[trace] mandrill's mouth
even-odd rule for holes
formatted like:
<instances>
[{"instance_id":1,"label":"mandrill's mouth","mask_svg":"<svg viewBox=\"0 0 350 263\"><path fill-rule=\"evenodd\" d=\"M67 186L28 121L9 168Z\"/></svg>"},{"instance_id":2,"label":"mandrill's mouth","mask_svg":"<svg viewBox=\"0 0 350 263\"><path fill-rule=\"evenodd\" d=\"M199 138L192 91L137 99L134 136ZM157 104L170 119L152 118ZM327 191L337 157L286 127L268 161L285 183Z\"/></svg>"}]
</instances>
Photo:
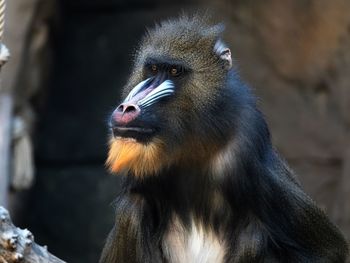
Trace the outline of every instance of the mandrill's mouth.
<instances>
[{"instance_id":1,"label":"mandrill's mouth","mask_svg":"<svg viewBox=\"0 0 350 263\"><path fill-rule=\"evenodd\" d=\"M155 133L155 129L150 128L138 127L126 127L116 126L112 128L113 136L116 138L133 139L142 142L146 142L150 140L154 135Z\"/></svg>"}]
</instances>

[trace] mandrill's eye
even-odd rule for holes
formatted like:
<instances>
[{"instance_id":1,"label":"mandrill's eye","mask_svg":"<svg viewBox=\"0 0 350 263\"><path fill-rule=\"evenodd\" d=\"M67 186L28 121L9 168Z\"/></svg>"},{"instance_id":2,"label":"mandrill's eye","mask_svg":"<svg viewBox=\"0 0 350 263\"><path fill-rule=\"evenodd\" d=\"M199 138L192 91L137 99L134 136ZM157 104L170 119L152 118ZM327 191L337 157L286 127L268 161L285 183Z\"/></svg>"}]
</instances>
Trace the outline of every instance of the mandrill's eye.
<instances>
[{"instance_id":1,"label":"mandrill's eye","mask_svg":"<svg viewBox=\"0 0 350 263\"><path fill-rule=\"evenodd\" d=\"M169 72L172 77L176 77L180 75L182 70L181 69L181 68L174 66L172 67L171 67Z\"/></svg>"},{"instance_id":2,"label":"mandrill's eye","mask_svg":"<svg viewBox=\"0 0 350 263\"><path fill-rule=\"evenodd\" d=\"M151 64L151 69L152 73L156 74L158 72L158 68L154 63L152 66Z\"/></svg>"}]
</instances>

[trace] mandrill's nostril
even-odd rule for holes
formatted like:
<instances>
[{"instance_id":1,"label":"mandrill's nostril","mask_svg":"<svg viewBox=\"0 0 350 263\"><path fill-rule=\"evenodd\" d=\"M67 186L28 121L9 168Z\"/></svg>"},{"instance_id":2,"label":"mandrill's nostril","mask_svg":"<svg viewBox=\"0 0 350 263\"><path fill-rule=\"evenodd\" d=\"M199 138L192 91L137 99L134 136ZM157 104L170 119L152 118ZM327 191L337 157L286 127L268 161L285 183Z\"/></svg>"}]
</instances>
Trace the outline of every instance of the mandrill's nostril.
<instances>
[{"instance_id":1,"label":"mandrill's nostril","mask_svg":"<svg viewBox=\"0 0 350 263\"><path fill-rule=\"evenodd\" d=\"M116 111L121 112L125 111L123 110L124 108L123 104L121 104L117 107Z\"/></svg>"},{"instance_id":2,"label":"mandrill's nostril","mask_svg":"<svg viewBox=\"0 0 350 263\"><path fill-rule=\"evenodd\" d=\"M137 110L136 106L134 105L126 105L124 108L123 112L126 113L136 112Z\"/></svg>"}]
</instances>

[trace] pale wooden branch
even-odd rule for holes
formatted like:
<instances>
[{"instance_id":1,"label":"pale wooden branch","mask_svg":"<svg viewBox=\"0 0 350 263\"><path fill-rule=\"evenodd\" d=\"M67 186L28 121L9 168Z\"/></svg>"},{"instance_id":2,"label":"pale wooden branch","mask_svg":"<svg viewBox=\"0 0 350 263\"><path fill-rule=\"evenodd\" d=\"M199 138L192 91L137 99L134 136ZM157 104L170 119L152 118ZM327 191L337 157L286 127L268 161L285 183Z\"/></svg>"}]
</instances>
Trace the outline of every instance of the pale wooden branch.
<instances>
[{"instance_id":1,"label":"pale wooden branch","mask_svg":"<svg viewBox=\"0 0 350 263\"><path fill-rule=\"evenodd\" d=\"M9 214L7 210L0 206L0 263L15 263L19 262L28 263L62 263L66 262L58 258L48 252L47 247L38 245L34 242L34 238L31 232L26 229L21 229L13 225Z\"/></svg>"}]
</instances>

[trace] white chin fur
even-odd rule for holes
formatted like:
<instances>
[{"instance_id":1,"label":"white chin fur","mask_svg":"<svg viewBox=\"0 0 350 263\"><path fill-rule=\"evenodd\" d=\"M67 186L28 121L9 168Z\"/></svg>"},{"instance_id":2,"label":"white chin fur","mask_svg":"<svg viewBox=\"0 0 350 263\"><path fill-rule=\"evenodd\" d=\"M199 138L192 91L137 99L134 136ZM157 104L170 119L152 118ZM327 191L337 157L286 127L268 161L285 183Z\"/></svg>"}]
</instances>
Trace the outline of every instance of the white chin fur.
<instances>
[{"instance_id":1,"label":"white chin fur","mask_svg":"<svg viewBox=\"0 0 350 263\"><path fill-rule=\"evenodd\" d=\"M122 137L118 136L114 138L117 140L120 140L132 142L137 142L136 139L129 137Z\"/></svg>"}]
</instances>

